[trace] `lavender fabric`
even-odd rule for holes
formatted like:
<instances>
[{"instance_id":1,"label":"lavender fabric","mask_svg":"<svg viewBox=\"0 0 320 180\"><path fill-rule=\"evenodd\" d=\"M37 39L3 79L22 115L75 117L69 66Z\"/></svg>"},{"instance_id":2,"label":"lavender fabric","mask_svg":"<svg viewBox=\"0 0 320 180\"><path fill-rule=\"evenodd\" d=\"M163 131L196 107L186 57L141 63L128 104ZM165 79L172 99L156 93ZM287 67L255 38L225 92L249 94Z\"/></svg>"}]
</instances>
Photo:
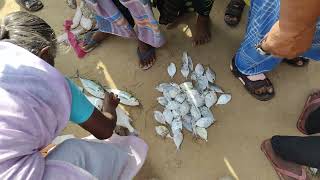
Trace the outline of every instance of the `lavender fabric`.
<instances>
[{"instance_id":1,"label":"lavender fabric","mask_svg":"<svg viewBox=\"0 0 320 180\"><path fill-rule=\"evenodd\" d=\"M62 160L49 160L42 157L40 150L48 145L62 130L66 126L69 119L71 108L71 94L67 83L63 75L44 61L23 48L17 46L6 42L0 42L0 115L0 180L11 179L36 180L39 179L79 180L96 179L92 174L84 169ZM131 137L124 137L125 141L121 141L117 139L108 141L105 146L117 146L117 143L125 142L121 147L124 155L129 156L129 158L123 158L126 162L124 167L116 167L112 162L118 160L111 157L105 161L105 168L116 168L123 169L120 175L129 175L124 178L131 179L138 171L144 162L147 150L147 146L141 139L135 138L133 142ZM135 156L130 156L135 149L137 149ZM126 149L123 147L131 147Z\"/></svg>"}]
</instances>

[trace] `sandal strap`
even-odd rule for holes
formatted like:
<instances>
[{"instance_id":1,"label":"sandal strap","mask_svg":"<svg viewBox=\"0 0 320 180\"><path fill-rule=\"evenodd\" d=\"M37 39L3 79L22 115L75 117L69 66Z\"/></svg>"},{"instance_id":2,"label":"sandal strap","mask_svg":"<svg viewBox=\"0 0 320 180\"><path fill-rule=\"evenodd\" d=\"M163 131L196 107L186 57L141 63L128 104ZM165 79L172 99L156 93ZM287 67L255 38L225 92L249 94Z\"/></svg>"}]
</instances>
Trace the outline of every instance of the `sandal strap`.
<instances>
[{"instance_id":1,"label":"sandal strap","mask_svg":"<svg viewBox=\"0 0 320 180\"><path fill-rule=\"evenodd\" d=\"M40 3L39 2L38 0L24 0L25 6L28 8L30 8L36 4Z\"/></svg>"},{"instance_id":2,"label":"sandal strap","mask_svg":"<svg viewBox=\"0 0 320 180\"><path fill-rule=\"evenodd\" d=\"M302 172L302 175L301 176L287 170L282 169L277 167L274 167L276 170L277 171L284 175L294 178L298 180L306 180L306 176L307 177L305 169L301 168Z\"/></svg>"},{"instance_id":3,"label":"sandal strap","mask_svg":"<svg viewBox=\"0 0 320 180\"><path fill-rule=\"evenodd\" d=\"M242 13L245 6L245 3L241 1L231 0L227 7L226 12L225 10L225 15L240 16Z\"/></svg>"}]
</instances>

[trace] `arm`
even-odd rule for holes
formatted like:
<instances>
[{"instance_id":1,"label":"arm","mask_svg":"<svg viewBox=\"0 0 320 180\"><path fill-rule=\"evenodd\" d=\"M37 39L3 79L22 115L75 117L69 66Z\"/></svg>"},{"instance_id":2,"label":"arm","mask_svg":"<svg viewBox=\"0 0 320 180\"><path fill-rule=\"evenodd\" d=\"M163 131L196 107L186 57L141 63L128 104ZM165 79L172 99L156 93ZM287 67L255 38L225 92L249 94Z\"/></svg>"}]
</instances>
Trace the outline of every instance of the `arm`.
<instances>
[{"instance_id":1,"label":"arm","mask_svg":"<svg viewBox=\"0 0 320 180\"><path fill-rule=\"evenodd\" d=\"M99 110L95 108L92 114L88 120L81 124L79 125L83 128L88 131L96 137L96 138L101 139L107 139L112 136L114 129L116 125L117 117L116 112L115 110L119 103L119 99L112 94L106 94L104 101L103 109L103 113L99 111Z\"/></svg>"},{"instance_id":2,"label":"arm","mask_svg":"<svg viewBox=\"0 0 320 180\"><path fill-rule=\"evenodd\" d=\"M320 0L310 0L306 1L296 0L281 0L280 15L279 21L277 21L266 36L265 40L262 42L261 46L265 51L277 56L290 59L298 56L305 51L310 48L312 41L316 28L317 19L320 15Z\"/></svg>"}]
</instances>

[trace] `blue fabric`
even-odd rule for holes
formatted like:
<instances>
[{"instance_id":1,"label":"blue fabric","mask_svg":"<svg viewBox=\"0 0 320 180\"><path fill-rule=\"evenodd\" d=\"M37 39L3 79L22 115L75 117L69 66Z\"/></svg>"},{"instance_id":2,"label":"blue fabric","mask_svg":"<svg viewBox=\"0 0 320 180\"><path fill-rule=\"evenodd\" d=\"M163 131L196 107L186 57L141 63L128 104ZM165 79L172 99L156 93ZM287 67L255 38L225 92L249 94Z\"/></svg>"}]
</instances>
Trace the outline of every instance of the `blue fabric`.
<instances>
[{"instance_id":1,"label":"blue fabric","mask_svg":"<svg viewBox=\"0 0 320 180\"><path fill-rule=\"evenodd\" d=\"M251 0L251 4L250 8L247 28L245 38L237 52L235 57L236 59L236 65L240 72L247 75L254 75L270 71L277 67L282 60L271 55L262 55L257 51L256 47L269 31L275 23L279 18L280 8L280 0ZM311 48L305 53L301 56L311 59L316 60L320 60L320 18L317 25L317 28Z\"/></svg>"},{"instance_id":2,"label":"blue fabric","mask_svg":"<svg viewBox=\"0 0 320 180\"><path fill-rule=\"evenodd\" d=\"M94 110L94 107L86 97L81 91L78 87L78 86L73 83L75 82L73 82L67 78L66 79L68 83L72 96L72 105L71 110L70 121L75 122L73 123L79 124L83 123L90 118Z\"/></svg>"}]
</instances>

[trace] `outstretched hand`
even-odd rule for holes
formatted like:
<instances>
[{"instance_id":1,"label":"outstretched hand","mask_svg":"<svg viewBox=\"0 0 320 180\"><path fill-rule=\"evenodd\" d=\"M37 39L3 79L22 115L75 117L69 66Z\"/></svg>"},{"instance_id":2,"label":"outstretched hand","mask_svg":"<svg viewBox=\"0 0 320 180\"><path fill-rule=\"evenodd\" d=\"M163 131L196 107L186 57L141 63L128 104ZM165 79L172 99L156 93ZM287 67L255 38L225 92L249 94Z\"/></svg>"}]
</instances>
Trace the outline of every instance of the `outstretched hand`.
<instances>
[{"instance_id":1,"label":"outstretched hand","mask_svg":"<svg viewBox=\"0 0 320 180\"><path fill-rule=\"evenodd\" d=\"M120 100L117 96L112 93L106 93L105 95L103 107L103 112L107 112L110 113L114 112L120 102Z\"/></svg>"}]
</instances>

